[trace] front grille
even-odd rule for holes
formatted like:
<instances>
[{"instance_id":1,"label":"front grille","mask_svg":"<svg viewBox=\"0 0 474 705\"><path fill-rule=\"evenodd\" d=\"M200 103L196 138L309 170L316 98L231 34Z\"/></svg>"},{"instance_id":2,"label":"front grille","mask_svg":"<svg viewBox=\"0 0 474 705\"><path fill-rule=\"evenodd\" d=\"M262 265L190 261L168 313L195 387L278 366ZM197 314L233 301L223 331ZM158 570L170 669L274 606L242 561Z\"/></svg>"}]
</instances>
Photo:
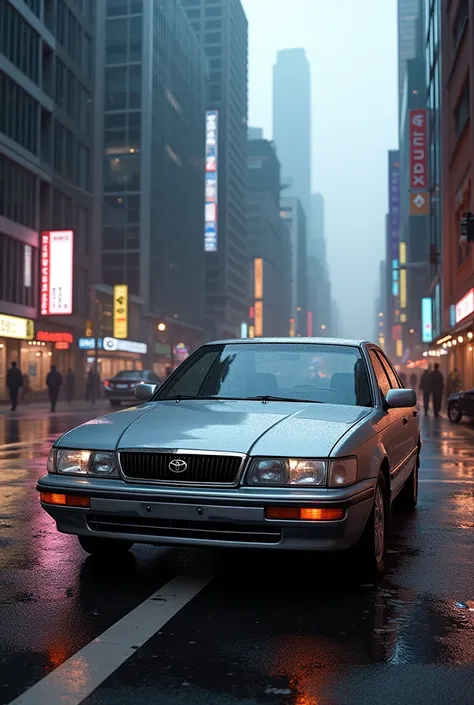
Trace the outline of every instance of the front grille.
<instances>
[{"instance_id":1,"label":"front grille","mask_svg":"<svg viewBox=\"0 0 474 705\"><path fill-rule=\"evenodd\" d=\"M209 484L230 485L236 484L243 457L237 456L161 453L149 452L120 452L120 461L123 474L127 479L136 480L146 480L167 483ZM174 461L180 461L186 464L185 470L181 472L173 472L170 468L170 464Z\"/></svg>"},{"instance_id":2,"label":"front grille","mask_svg":"<svg viewBox=\"0 0 474 705\"><path fill-rule=\"evenodd\" d=\"M270 526L235 524L228 523L146 518L104 515L89 515L87 519L88 526L93 531L97 532L116 533L140 536L150 536L162 538L195 539L244 543L273 544L279 543L281 539L281 530L276 527Z\"/></svg>"}]
</instances>

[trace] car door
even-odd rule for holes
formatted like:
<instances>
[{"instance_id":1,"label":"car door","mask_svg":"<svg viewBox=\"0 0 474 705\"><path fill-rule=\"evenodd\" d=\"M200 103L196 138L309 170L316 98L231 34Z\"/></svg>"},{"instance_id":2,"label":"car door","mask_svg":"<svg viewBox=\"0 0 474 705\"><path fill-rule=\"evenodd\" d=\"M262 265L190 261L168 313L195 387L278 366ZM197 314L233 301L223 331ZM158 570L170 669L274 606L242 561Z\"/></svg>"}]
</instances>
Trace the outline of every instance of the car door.
<instances>
[{"instance_id":1,"label":"car door","mask_svg":"<svg viewBox=\"0 0 474 705\"><path fill-rule=\"evenodd\" d=\"M470 389L463 392L463 393L459 400L459 404L462 412L465 416L472 418L474 417L474 389Z\"/></svg>"},{"instance_id":2,"label":"car door","mask_svg":"<svg viewBox=\"0 0 474 705\"><path fill-rule=\"evenodd\" d=\"M385 414L389 422L382 431L382 440L389 457L391 471L397 469L402 462L404 453L403 442L405 434L402 431L403 424L402 419L405 410L395 409L389 409ZM385 398L391 388L389 377L383 366L375 348L369 350L369 355L378 385L384 398Z\"/></svg>"},{"instance_id":3,"label":"car door","mask_svg":"<svg viewBox=\"0 0 474 705\"><path fill-rule=\"evenodd\" d=\"M393 490L394 494L401 488L413 469L414 453L417 448L419 435L418 414L418 410L415 406L410 408L401 409L401 423L398 424L398 429L400 448L404 450L401 453L401 465L394 480L394 486ZM378 350L377 353L388 376L392 389L402 388L403 386L391 364L382 351Z\"/></svg>"}]
</instances>

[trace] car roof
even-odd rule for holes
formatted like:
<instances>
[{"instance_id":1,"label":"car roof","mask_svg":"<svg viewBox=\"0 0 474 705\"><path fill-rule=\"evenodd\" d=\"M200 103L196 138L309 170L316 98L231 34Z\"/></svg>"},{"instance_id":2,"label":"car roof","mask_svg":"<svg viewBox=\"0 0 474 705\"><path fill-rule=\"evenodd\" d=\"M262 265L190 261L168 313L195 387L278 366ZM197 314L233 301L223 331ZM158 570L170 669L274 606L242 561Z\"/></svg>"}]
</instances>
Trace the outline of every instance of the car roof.
<instances>
[{"instance_id":1,"label":"car roof","mask_svg":"<svg viewBox=\"0 0 474 705\"><path fill-rule=\"evenodd\" d=\"M364 340L339 338L330 338L326 337L322 338L312 337L284 337L280 338L274 337L272 338L260 338L230 339L218 340L206 343L206 345L213 345L252 344L259 344L263 343L270 344L287 343L296 344L315 344L326 345L355 346L359 347L370 344Z\"/></svg>"}]
</instances>

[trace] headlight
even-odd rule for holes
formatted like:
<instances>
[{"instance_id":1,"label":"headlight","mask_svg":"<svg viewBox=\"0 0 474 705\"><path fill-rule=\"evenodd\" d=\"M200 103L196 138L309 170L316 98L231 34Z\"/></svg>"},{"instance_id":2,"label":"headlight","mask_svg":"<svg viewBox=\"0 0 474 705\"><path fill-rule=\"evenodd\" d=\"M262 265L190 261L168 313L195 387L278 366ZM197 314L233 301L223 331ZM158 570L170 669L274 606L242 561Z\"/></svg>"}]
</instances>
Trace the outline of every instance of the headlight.
<instances>
[{"instance_id":1,"label":"headlight","mask_svg":"<svg viewBox=\"0 0 474 705\"><path fill-rule=\"evenodd\" d=\"M57 450L55 464L56 472L64 474L79 475L83 475L118 476L117 466L114 453L106 452L94 452L86 450ZM48 469L50 460L48 457Z\"/></svg>"},{"instance_id":2,"label":"headlight","mask_svg":"<svg viewBox=\"0 0 474 705\"><path fill-rule=\"evenodd\" d=\"M352 458L336 459L330 461L329 476L329 487L334 488L346 486L354 484L357 480L358 468L357 458L353 457Z\"/></svg>"},{"instance_id":3,"label":"headlight","mask_svg":"<svg viewBox=\"0 0 474 705\"><path fill-rule=\"evenodd\" d=\"M267 458L265 459L255 459L251 465L247 477L247 484L252 485L282 486L286 485L313 486L325 486L327 474L326 461L319 460L297 459L285 459Z\"/></svg>"}]
</instances>

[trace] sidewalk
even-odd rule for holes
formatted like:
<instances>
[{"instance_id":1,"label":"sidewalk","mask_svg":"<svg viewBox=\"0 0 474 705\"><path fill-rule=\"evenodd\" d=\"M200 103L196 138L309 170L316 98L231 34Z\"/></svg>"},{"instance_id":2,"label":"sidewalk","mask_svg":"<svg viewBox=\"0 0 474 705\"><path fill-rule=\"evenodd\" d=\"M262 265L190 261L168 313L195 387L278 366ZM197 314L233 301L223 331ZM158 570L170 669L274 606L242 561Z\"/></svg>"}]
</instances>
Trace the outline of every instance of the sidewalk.
<instances>
[{"instance_id":1,"label":"sidewalk","mask_svg":"<svg viewBox=\"0 0 474 705\"><path fill-rule=\"evenodd\" d=\"M63 400L59 400L57 405L55 414L59 415L90 412L92 414L96 413L98 415L105 413L112 410L109 401L102 398L99 398L94 405L84 400L75 400L69 404ZM51 413L49 402L40 402L28 404L19 404L15 412L11 412L11 407L9 403L4 403L2 399L0 402L0 416L10 416L14 417L37 416Z\"/></svg>"}]
</instances>

